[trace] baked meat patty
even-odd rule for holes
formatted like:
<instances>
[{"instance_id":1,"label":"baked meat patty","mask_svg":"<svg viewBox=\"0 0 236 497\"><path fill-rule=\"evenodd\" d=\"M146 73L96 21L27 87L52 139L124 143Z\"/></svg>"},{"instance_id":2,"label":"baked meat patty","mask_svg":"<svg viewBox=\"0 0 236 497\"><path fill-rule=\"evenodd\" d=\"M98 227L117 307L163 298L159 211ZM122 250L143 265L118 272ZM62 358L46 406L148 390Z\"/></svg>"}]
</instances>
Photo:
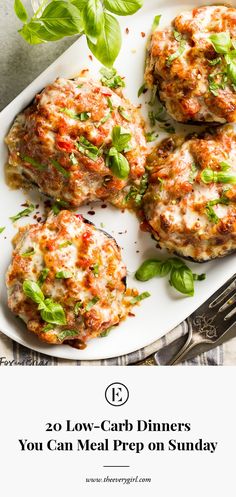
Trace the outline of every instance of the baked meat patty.
<instances>
[{"instance_id":1,"label":"baked meat patty","mask_svg":"<svg viewBox=\"0 0 236 497\"><path fill-rule=\"evenodd\" d=\"M150 228L161 247L180 255L201 262L224 256L236 250L236 134L230 126L217 128L213 133L208 132L201 136L194 135L186 138L175 137L164 140L149 157L150 177L149 187L143 199L144 212Z\"/></svg>"},{"instance_id":2,"label":"baked meat patty","mask_svg":"<svg viewBox=\"0 0 236 497\"><path fill-rule=\"evenodd\" d=\"M132 299L138 292L134 290L126 290L126 268L121 257L121 252L115 240L103 231L97 229L80 215L64 210L56 216L50 215L44 224L33 224L21 228L16 236L12 262L7 274L8 303L12 312L24 320L29 331L35 334L42 340L51 344L61 344L67 341L82 349L86 341L90 338L98 336L107 331L110 327L118 325L127 315L132 306Z\"/></svg>"},{"instance_id":3,"label":"baked meat patty","mask_svg":"<svg viewBox=\"0 0 236 497\"><path fill-rule=\"evenodd\" d=\"M9 162L11 173L27 179L32 183L36 184L43 193L51 197L63 200L74 206L78 206L90 200L106 199L116 205L123 207L123 201L129 191L131 185L138 187L143 176L147 152L143 124L138 110L122 95L99 83L90 79L82 78L71 80L60 78L45 88L41 93L37 95L33 103L17 117L7 137L6 142L9 148Z\"/></svg>"},{"instance_id":4,"label":"baked meat patty","mask_svg":"<svg viewBox=\"0 0 236 497\"><path fill-rule=\"evenodd\" d=\"M236 33L236 9L231 7L217 5L196 8L191 11L184 12L173 20L172 26L161 30L157 27L152 33L149 45L145 76L147 84L150 88L156 88L160 99L165 105L168 112L177 122L210 122L223 123L236 121L236 73L235 69L236 53L235 49Z\"/></svg>"}]
</instances>

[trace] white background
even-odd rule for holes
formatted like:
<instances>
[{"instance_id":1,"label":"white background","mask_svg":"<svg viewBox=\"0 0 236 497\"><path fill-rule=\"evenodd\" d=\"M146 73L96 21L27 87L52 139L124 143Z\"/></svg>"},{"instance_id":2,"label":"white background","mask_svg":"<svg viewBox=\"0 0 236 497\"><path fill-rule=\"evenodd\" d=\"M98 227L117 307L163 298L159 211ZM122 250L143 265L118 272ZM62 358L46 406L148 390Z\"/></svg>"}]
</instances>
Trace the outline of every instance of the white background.
<instances>
[{"instance_id":1,"label":"white background","mask_svg":"<svg viewBox=\"0 0 236 497\"><path fill-rule=\"evenodd\" d=\"M167 368L144 367L38 368L5 368L0 370L1 392L0 431L1 493L6 497L17 495L21 497L78 496L120 496L121 492L128 496L158 495L165 497L173 495L184 497L235 495L235 368L187 368L183 367ZM25 438L32 441L45 441L50 438L65 441L87 438L101 440L107 437L121 439L125 441L178 439L196 441L200 438L210 441L218 441L218 446L214 454L199 452L144 452L136 455L131 452L21 452L18 438ZM192 426L191 432L174 433L134 432L106 434L97 430L92 434L78 433L45 433L45 422L63 422L67 419L77 422L91 422L100 423L104 418L119 422L126 418L133 423L138 419L151 419L155 422L190 422ZM112 407L105 400L104 393L107 386L114 381L123 382L129 388L130 398L124 406ZM85 484L85 477L107 477L152 477L152 483L137 483L126 485L111 483ZM130 465L129 469L106 469L101 466L108 464Z\"/></svg>"}]
</instances>

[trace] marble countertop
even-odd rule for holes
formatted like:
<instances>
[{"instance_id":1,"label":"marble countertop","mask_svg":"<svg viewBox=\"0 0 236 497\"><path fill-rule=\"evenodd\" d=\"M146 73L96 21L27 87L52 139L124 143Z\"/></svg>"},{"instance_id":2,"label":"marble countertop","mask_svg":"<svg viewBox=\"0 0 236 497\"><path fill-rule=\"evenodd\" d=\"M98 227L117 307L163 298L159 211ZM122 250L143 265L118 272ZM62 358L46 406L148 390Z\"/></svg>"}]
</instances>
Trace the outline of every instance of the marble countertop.
<instances>
[{"instance_id":1,"label":"marble countertop","mask_svg":"<svg viewBox=\"0 0 236 497\"><path fill-rule=\"evenodd\" d=\"M19 35L18 30L21 28L22 24L15 14L14 9L14 0L5 0L0 2L0 66L1 70L0 83L0 111L48 66L64 51L75 41L76 37L71 37L55 43L51 43L36 45L30 45ZM24 0L24 5L29 12L32 12L30 0Z\"/></svg>"}]
</instances>

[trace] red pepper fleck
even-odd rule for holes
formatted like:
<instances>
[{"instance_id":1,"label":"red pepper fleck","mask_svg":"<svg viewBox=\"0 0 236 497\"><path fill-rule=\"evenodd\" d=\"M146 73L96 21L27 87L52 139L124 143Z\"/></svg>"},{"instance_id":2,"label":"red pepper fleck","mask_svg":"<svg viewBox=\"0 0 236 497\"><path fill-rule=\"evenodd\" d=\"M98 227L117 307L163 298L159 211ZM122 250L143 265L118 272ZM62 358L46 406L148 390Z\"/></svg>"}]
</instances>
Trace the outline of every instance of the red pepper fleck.
<instances>
[{"instance_id":1,"label":"red pepper fleck","mask_svg":"<svg viewBox=\"0 0 236 497\"><path fill-rule=\"evenodd\" d=\"M93 58L91 54L90 55L89 53L89 58L92 62Z\"/></svg>"},{"instance_id":2,"label":"red pepper fleck","mask_svg":"<svg viewBox=\"0 0 236 497\"><path fill-rule=\"evenodd\" d=\"M125 32L128 36L129 32L129 30L128 26L125 30Z\"/></svg>"},{"instance_id":3,"label":"red pepper fleck","mask_svg":"<svg viewBox=\"0 0 236 497\"><path fill-rule=\"evenodd\" d=\"M59 139L57 141L57 145L60 149L65 151L68 152L72 152L72 151L74 147L73 143L63 140Z\"/></svg>"},{"instance_id":4,"label":"red pepper fleck","mask_svg":"<svg viewBox=\"0 0 236 497\"><path fill-rule=\"evenodd\" d=\"M141 32L141 36L144 38L146 35L144 32Z\"/></svg>"}]
</instances>

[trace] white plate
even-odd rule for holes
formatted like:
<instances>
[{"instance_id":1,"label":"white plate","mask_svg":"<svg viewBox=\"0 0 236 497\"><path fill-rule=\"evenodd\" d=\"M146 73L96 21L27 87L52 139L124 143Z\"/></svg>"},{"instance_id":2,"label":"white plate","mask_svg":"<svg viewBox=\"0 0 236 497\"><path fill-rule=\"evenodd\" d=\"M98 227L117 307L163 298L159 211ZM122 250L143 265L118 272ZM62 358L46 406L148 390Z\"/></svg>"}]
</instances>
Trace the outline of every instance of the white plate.
<instances>
[{"instance_id":1,"label":"white plate","mask_svg":"<svg viewBox=\"0 0 236 497\"><path fill-rule=\"evenodd\" d=\"M103 209L97 204L93 204L96 213L93 217L87 214L89 207L80 208L79 212L92 221L99 227L101 222L105 224L105 229L114 236L123 249L123 256L128 269L128 285L137 287L141 291L148 291L152 294L135 311L136 316L128 319L110 333L108 337L91 340L85 350L80 351L65 345L59 346L50 346L42 343L27 331L23 323L9 312L6 304L5 273L11 258L11 240L16 230L8 218L22 209L21 204L25 202L26 195L22 192L10 190L6 185L4 175L4 165L7 160L7 150L3 140L15 116L31 102L35 94L58 76L72 77L82 69L88 68L94 76L98 76L99 64L96 60L91 61L85 40L83 37L74 44L0 113L0 150L1 172L0 195L1 202L0 217L0 226L6 226L6 230L0 237L1 248L0 291L1 298L0 313L0 328L6 335L25 346L40 352L62 358L87 360L109 358L129 353L151 343L166 333L188 316L236 272L236 260L234 256L205 264L189 264L197 272L207 272L206 280L196 284L195 296L191 298L183 297L172 291L166 279L154 279L146 283L139 283L134 279L133 274L142 261L148 257L157 257L161 254L148 234L141 232L136 217L130 213L123 213L110 207ZM169 0L168 7L166 0L146 0L144 8L134 16L127 18L120 18L123 34L123 47L116 64L119 73L126 77L126 93L132 102L139 104L141 100L137 99L137 91L143 82L143 71L147 36L142 38L141 31L147 35L155 15L162 14L161 26L170 22L172 18L183 10L190 9L204 2L183 2L179 5L173 0ZM34 192L28 192L27 198L34 201L40 196ZM143 99L142 111L147 113L147 94ZM19 226L27 223L30 218L24 218L16 224ZM129 34L124 33L128 26Z\"/></svg>"}]
</instances>

